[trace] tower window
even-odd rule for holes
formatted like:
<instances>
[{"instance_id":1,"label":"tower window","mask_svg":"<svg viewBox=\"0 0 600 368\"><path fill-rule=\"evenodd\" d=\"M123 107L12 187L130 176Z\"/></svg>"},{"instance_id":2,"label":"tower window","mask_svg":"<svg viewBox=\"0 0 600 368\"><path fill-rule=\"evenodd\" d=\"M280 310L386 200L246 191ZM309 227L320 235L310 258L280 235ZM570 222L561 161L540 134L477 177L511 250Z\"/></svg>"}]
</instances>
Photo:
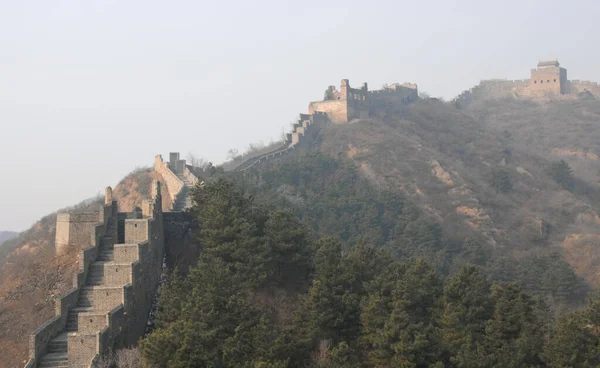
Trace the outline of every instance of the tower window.
<instances>
[{"instance_id":1,"label":"tower window","mask_svg":"<svg viewBox=\"0 0 600 368\"><path fill-rule=\"evenodd\" d=\"M556 82L556 79L554 79L554 82Z\"/></svg>"},{"instance_id":2,"label":"tower window","mask_svg":"<svg viewBox=\"0 0 600 368\"><path fill-rule=\"evenodd\" d=\"M550 80L547 80L548 83L550 83Z\"/></svg>"},{"instance_id":3,"label":"tower window","mask_svg":"<svg viewBox=\"0 0 600 368\"><path fill-rule=\"evenodd\" d=\"M541 80L540 83L543 83L543 80Z\"/></svg>"},{"instance_id":4,"label":"tower window","mask_svg":"<svg viewBox=\"0 0 600 368\"><path fill-rule=\"evenodd\" d=\"M534 80L534 84L537 84L537 81Z\"/></svg>"}]
</instances>

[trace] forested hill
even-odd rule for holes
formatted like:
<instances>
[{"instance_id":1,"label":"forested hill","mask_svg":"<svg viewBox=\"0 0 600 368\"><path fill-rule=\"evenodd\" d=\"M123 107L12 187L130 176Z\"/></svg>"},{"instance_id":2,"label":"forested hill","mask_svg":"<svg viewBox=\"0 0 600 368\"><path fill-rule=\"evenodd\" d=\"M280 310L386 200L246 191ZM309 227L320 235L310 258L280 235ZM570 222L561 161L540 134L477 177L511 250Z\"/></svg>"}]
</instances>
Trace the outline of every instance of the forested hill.
<instances>
[{"instance_id":1,"label":"forested hill","mask_svg":"<svg viewBox=\"0 0 600 368\"><path fill-rule=\"evenodd\" d=\"M599 280L595 242L599 230L597 176L599 101L591 100L532 103L511 100L477 102L464 111L437 100L424 100L378 112L374 118L325 127L315 150L302 152L238 174L217 174L195 191L192 213L200 229L189 253L202 255L191 269L180 263L161 290L156 329L141 345L144 362L157 366L288 367L579 367L600 365L600 304L594 291Z\"/></svg>"},{"instance_id":2,"label":"forested hill","mask_svg":"<svg viewBox=\"0 0 600 368\"><path fill-rule=\"evenodd\" d=\"M600 363L598 329L600 301L592 301L583 308L555 317L545 301L553 298L543 290L536 296L523 290L519 283L493 282L482 265L489 259L486 247L475 240L466 240L461 244L447 238L447 232L430 221L403 197L390 192L371 189L348 167L317 154L302 159L304 166L292 165L244 179L241 186L219 176L195 191L192 213L200 228L191 246L201 250L197 263L191 269L175 267L161 288L155 329L141 344L142 357L147 366L168 367L441 367L542 367L595 366ZM276 182L289 181L278 186L281 197L267 201L249 194L250 179L268 190Z\"/></svg>"},{"instance_id":3,"label":"forested hill","mask_svg":"<svg viewBox=\"0 0 600 368\"><path fill-rule=\"evenodd\" d=\"M350 163L375 187L404 195L432 220L439 224L451 235L463 239L470 234L476 234L500 255L524 260L533 258L540 262L547 257L563 259L593 286L600 282L600 227L598 185L600 178L600 101L585 99L537 103L513 100L494 100L478 102L465 110L434 100L426 100L382 112L375 119L354 121L351 125L328 126L319 149L327 157Z\"/></svg>"}]
</instances>

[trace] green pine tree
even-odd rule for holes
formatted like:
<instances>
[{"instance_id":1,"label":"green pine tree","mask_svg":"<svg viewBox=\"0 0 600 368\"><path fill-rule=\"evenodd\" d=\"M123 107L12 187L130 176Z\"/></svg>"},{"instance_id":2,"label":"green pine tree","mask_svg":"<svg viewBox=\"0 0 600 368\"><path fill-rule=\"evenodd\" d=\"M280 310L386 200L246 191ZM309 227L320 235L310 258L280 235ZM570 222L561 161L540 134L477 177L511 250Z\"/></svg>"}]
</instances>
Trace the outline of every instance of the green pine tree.
<instances>
[{"instance_id":1,"label":"green pine tree","mask_svg":"<svg viewBox=\"0 0 600 368\"><path fill-rule=\"evenodd\" d=\"M493 310L490 295L490 285L479 268L472 266L464 266L457 275L451 278L444 287L443 303L444 309L441 321L443 342L450 355L450 360L458 366L479 367L485 366L478 351L485 335L486 322L491 318Z\"/></svg>"},{"instance_id":2,"label":"green pine tree","mask_svg":"<svg viewBox=\"0 0 600 368\"><path fill-rule=\"evenodd\" d=\"M513 188L511 176L509 171L502 169L500 170L496 170L492 171L492 185L496 190L497 193L506 193L511 192Z\"/></svg>"},{"instance_id":3,"label":"green pine tree","mask_svg":"<svg viewBox=\"0 0 600 368\"><path fill-rule=\"evenodd\" d=\"M574 183L574 179L572 175L572 170L566 161L561 160L559 161L552 162L550 169L550 173L554 180L565 189L570 190L573 188Z\"/></svg>"}]
</instances>

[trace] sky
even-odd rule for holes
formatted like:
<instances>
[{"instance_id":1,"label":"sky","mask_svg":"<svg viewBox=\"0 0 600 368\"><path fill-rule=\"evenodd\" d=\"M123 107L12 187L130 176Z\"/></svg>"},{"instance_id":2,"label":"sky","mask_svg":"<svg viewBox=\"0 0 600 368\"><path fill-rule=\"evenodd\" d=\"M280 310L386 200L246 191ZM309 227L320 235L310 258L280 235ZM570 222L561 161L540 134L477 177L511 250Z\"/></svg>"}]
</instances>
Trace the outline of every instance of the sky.
<instances>
[{"instance_id":1,"label":"sky","mask_svg":"<svg viewBox=\"0 0 600 368\"><path fill-rule=\"evenodd\" d=\"M343 0L166 1L138 0L115 1L0 0L0 230L25 230L42 216L101 193L104 187L115 184L136 167L152 165L155 155L178 151L184 156L190 153L216 163L226 160L228 149L245 150L250 143L278 139L300 113L306 113L309 101L321 100L327 85L337 85L346 77L354 87L368 81L370 90L380 88L384 83L413 82L430 95L450 99L486 78L526 79L539 59L558 58L571 79L600 81L600 28L600 1L554 0L457 1L445 0L413 1Z\"/></svg>"}]
</instances>

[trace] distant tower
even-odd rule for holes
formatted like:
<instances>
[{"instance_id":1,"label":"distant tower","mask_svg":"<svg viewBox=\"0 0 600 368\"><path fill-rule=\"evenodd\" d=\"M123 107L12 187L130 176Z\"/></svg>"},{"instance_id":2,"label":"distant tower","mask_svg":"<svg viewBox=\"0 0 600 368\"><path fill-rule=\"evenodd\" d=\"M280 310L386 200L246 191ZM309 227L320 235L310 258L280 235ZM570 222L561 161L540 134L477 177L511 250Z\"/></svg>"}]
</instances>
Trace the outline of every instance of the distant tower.
<instances>
[{"instance_id":1,"label":"distant tower","mask_svg":"<svg viewBox=\"0 0 600 368\"><path fill-rule=\"evenodd\" d=\"M555 96L568 93L568 89L567 72L565 68L561 68L559 62L556 60L539 61L536 69L531 69L531 77L528 88L530 95L537 96Z\"/></svg>"}]
</instances>

